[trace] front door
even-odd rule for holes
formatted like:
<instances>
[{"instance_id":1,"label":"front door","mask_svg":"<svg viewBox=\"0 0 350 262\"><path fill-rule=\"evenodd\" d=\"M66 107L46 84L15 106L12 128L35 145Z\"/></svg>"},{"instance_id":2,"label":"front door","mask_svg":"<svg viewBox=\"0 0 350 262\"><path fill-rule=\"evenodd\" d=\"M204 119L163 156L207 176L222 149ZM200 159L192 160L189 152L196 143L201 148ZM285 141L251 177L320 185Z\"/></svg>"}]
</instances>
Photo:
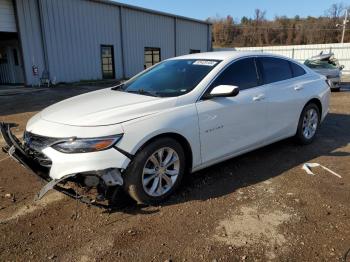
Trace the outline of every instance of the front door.
<instances>
[{"instance_id":1,"label":"front door","mask_svg":"<svg viewBox=\"0 0 350 262\"><path fill-rule=\"evenodd\" d=\"M259 80L255 60L254 58L245 58L235 62L221 73L209 89L219 85L234 85L240 87L240 93L234 97L219 97L197 102L197 108L199 120L202 158L203 163L207 163L214 162L226 156L229 156L259 146L267 135L266 130L267 106L265 98L265 91L263 86L259 86Z\"/></svg>"}]
</instances>

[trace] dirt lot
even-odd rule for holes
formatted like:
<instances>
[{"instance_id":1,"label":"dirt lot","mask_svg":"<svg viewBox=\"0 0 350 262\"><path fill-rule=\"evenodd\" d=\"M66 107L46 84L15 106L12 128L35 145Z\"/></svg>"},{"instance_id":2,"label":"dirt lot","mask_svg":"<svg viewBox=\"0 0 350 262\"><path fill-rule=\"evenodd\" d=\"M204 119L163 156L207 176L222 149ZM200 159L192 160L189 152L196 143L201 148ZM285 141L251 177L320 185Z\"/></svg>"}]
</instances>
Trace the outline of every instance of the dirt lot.
<instances>
[{"instance_id":1,"label":"dirt lot","mask_svg":"<svg viewBox=\"0 0 350 262\"><path fill-rule=\"evenodd\" d=\"M79 203L56 192L51 193L37 204L33 202L34 195L43 185L33 175L0 152L0 261L42 261L46 260L69 261L230 261L342 261L345 254L350 247L350 91L331 94L331 112L322 126L315 142L311 145L303 147L296 145L289 139L236 158L188 176L183 186L178 193L161 207L147 207L130 204L123 210L111 213ZM75 87L0 97L0 120L20 122L18 134L22 132L26 122L35 112L52 103L75 94L89 91L94 88ZM343 177L339 178L319 168L314 168L315 176L308 175L301 168L304 162L315 162L325 165Z\"/></svg>"}]
</instances>

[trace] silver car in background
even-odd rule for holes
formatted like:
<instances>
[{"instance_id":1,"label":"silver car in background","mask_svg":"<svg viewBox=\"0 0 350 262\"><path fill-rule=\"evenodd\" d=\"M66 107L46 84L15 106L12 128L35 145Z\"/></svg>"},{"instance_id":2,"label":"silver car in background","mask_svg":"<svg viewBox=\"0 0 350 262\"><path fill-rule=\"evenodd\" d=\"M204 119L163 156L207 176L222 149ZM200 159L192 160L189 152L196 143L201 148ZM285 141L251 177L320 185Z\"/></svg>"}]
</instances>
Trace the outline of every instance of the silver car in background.
<instances>
[{"instance_id":1,"label":"silver car in background","mask_svg":"<svg viewBox=\"0 0 350 262\"><path fill-rule=\"evenodd\" d=\"M343 70L344 66L339 64L338 60L335 58L333 53L326 54L320 53L319 55L315 56L312 57L303 63L314 71L322 75L326 76L329 81L331 85L331 90L334 91L340 91L340 88L342 72L341 71Z\"/></svg>"}]
</instances>

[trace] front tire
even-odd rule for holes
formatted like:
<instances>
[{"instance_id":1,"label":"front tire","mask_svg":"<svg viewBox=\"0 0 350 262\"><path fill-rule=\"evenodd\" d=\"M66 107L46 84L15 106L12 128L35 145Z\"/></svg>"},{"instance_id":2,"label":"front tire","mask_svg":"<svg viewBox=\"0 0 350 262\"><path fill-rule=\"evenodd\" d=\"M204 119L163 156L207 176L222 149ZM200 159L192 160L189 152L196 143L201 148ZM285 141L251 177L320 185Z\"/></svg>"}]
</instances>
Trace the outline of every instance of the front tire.
<instances>
[{"instance_id":1,"label":"front tire","mask_svg":"<svg viewBox=\"0 0 350 262\"><path fill-rule=\"evenodd\" d=\"M312 103L306 105L301 114L298 125L297 132L295 136L297 142L304 145L312 143L312 142L315 138L316 133L317 133L320 122L320 113L318 108L316 104Z\"/></svg>"},{"instance_id":2,"label":"front tire","mask_svg":"<svg viewBox=\"0 0 350 262\"><path fill-rule=\"evenodd\" d=\"M154 205L156 205L162 202L174 192L180 184L185 171L185 154L181 145L174 139L164 137L150 143L140 150L130 164L125 173L124 180L124 187L131 197L139 203Z\"/></svg>"}]
</instances>

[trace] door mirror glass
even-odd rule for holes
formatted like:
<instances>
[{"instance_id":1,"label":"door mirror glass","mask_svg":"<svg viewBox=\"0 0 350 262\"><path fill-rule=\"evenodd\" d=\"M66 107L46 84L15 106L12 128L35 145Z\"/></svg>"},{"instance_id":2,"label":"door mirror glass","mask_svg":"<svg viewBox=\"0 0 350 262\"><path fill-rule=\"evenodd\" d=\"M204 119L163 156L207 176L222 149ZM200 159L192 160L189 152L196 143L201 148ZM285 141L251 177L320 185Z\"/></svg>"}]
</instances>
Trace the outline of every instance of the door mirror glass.
<instances>
[{"instance_id":1,"label":"door mirror glass","mask_svg":"<svg viewBox=\"0 0 350 262\"><path fill-rule=\"evenodd\" d=\"M208 98L215 97L232 97L237 96L239 92L239 88L238 86L226 85L221 85L214 87L211 91Z\"/></svg>"}]
</instances>

